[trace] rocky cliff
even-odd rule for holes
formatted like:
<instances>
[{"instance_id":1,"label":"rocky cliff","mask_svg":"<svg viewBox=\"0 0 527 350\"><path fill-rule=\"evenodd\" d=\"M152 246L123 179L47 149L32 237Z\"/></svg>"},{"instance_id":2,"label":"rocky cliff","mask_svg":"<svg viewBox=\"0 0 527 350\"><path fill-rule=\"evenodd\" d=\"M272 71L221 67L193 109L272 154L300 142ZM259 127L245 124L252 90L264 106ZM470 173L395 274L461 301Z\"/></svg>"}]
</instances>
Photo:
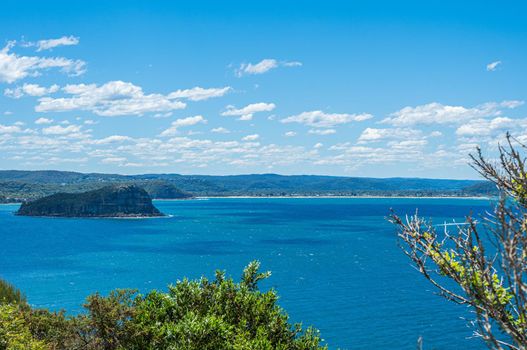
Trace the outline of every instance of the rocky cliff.
<instances>
[{"instance_id":1,"label":"rocky cliff","mask_svg":"<svg viewBox=\"0 0 527 350\"><path fill-rule=\"evenodd\" d=\"M29 202L23 203L17 213L17 215L30 216L76 217L145 217L164 216L153 204L150 197L144 189L134 185L118 185L116 186L108 186L103 188L82 193L59 193L55 194Z\"/></svg>"}]
</instances>

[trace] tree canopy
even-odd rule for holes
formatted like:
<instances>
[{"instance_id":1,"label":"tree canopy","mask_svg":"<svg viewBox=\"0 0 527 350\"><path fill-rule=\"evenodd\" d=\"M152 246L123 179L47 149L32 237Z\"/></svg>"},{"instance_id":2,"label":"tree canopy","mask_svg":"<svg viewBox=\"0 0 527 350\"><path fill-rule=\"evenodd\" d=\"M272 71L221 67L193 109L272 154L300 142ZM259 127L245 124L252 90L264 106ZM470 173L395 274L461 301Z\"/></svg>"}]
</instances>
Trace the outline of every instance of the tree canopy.
<instances>
[{"instance_id":1,"label":"tree canopy","mask_svg":"<svg viewBox=\"0 0 527 350\"><path fill-rule=\"evenodd\" d=\"M179 349L192 350L222 349L243 350L273 349L292 350L312 350L325 349L318 331L313 328L302 329L301 324L291 324L285 311L277 305L278 297L274 290L263 292L258 289L258 282L270 276L269 272L259 272L260 263L254 260L245 268L240 282L236 282L222 271L217 271L213 280L203 277L198 280L185 279L169 286L167 292L153 291L143 295L133 290L115 290L107 296L96 294L89 296L84 306L87 312L74 316L66 316L64 312L50 312L46 310L29 308L23 299L13 299L0 307L0 350L17 350L21 349L40 350L46 349L129 350L175 350Z\"/></svg>"}]
</instances>

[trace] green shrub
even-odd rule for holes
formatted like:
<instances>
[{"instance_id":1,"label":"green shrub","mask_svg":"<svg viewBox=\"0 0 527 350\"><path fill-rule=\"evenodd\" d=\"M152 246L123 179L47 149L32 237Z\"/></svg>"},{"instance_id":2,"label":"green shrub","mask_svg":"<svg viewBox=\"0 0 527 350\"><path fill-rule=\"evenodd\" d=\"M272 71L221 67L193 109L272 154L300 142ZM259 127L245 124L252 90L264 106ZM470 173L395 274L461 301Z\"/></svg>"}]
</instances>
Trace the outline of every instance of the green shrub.
<instances>
[{"instance_id":1,"label":"green shrub","mask_svg":"<svg viewBox=\"0 0 527 350\"><path fill-rule=\"evenodd\" d=\"M5 304L0 306L0 350L43 350L50 349L45 342L37 339L33 336L27 323L24 317L22 309L17 304Z\"/></svg>"},{"instance_id":2,"label":"green shrub","mask_svg":"<svg viewBox=\"0 0 527 350\"><path fill-rule=\"evenodd\" d=\"M240 283L236 282L218 270L214 279L184 280L170 286L168 292L153 291L145 295L141 295L132 290L115 290L106 297L95 294L89 297L85 305L86 313L73 317L67 317L63 312L53 313L46 310L34 310L14 304L4 306L5 319L9 319L7 326L16 324L20 334L16 336L17 342L28 346L16 348L13 338L0 350L37 349L65 350L70 349L103 350L214 350L218 349L227 350L313 350L324 349L317 330L310 328L304 331L300 324L290 325L286 312L277 305L278 296L274 290L264 292L258 291L258 282L270 276L269 272L259 273L260 264L254 261L245 268ZM4 325L0 325L0 342L3 334Z\"/></svg>"}]
</instances>

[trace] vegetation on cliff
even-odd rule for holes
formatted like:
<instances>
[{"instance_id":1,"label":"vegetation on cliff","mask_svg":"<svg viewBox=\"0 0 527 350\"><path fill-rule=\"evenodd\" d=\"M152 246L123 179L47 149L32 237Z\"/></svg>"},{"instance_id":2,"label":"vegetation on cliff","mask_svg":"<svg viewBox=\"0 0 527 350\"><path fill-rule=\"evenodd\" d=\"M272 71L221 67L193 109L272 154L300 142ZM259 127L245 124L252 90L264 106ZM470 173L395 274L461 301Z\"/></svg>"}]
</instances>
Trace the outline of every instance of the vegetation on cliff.
<instances>
[{"instance_id":1,"label":"vegetation on cliff","mask_svg":"<svg viewBox=\"0 0 527 350\"><path fill-rule=\"evenodd\" d=\"M57 313L29 308L23 301L0 304L0 349L15 350L67 350L71 349L108 350L126 349L131 350L221 350L315 350L324 349L318 331L312 328L303 330L300 324L290 324L287 313L277 305L278 296L274 290L263 292L258 289L258 282L271 274L259 272L259 262L253 261L245 268L240 282L236 283L221 271L217 271L214 279L184 280L170 286L168 292L153 291L145 295L129 290L116 290L106 297L95 294L89 297L85 305L86 312L77 316L67 316L62 312Z\"/></svg>"},{"instance_id":2,"label":"vegetation on cliff","mask_svg":"<svg viewBox=\"0 0 527 350\"><path fill-rule=\"evenodd\" d=\"M139 216L143 217L160 216L164 215L152 204L151 198L145 190L135 185L119 185L117 186L108 186L95 190L82 193L59 193L32 201L23 203L17 213L17 215L30 216L48 216L71 217L135 217Z\"/></svg>"},{"instance_id":3,"label":"vegetation on cliff","mask_svg":"<svg viewBox=\"0 0 527 350\"><path fill-rule=\"evenodd\" d=\"M183 191L174 185L169 182L165 181L158 180L141 182L137 183L137 185L145 189L152 199L186 199L194 197L190 193Z\"/></svg>"}]
</instances>

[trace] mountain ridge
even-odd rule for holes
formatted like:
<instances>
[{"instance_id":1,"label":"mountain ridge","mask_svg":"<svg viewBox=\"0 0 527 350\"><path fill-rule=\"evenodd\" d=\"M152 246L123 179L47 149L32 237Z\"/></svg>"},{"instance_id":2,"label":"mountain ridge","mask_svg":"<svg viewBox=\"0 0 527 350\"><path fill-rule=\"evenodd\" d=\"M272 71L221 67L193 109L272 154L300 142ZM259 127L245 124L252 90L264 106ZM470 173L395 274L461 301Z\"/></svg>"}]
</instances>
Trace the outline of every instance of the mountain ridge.
<instances>
[{"instance_id":1,"label":"mountain ridge","mask_svg":"<svg viewBox=\"0 0 527 350\"><path fill-rule=\"evenodd\" d=\"M2 201L15 200L24 201L59 192L79 192L96 189L111 184L136 184L145 188L154 199L181 199L193 196L270 196L360 196L364 195L379 196L492 196L497 194L493 184L485 180L465 180L397 177L389 178L351 177L320 175L243 174L239 175L207 175L155 174L122 175L118 174L86 173L51 170L42 171L8 170L0 170L0 197Z\"/></svg>"}]
</instances>

